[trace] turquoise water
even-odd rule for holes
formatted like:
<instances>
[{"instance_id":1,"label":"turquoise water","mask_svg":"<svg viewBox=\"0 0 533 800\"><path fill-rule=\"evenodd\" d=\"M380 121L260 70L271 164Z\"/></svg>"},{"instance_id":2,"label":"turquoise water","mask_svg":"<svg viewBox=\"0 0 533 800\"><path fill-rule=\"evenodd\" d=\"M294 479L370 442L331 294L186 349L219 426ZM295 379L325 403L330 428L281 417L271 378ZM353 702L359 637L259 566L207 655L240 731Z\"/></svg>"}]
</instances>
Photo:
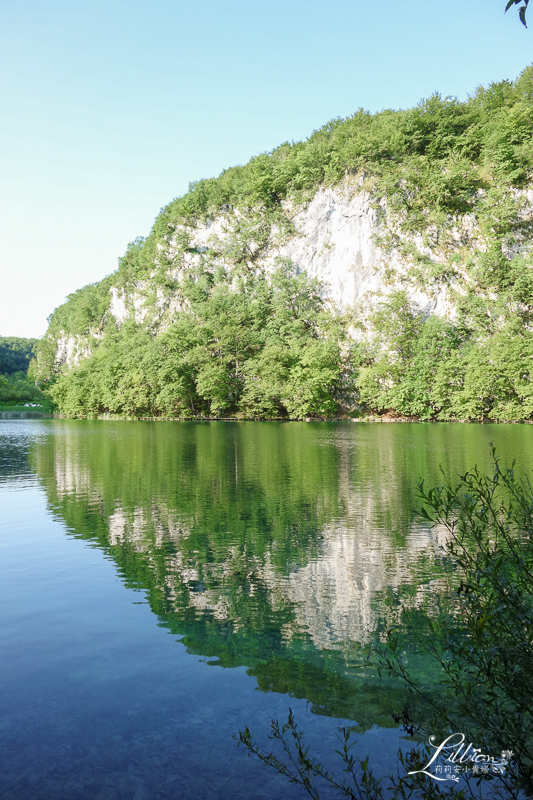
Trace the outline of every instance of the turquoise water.
<instances>
[{"instance_id":1,"label":"turquoise water","mask_svg":"<svg viewBox=\"0 0 533 800\"><path fill-rule=\"evenodd\" d=\"M529 426L500 425L309 423L179 423L0 420L0 747L3 754L1 798L40 799L262 798L306 796L238 749L231 735L246 724L265 742L271 716L285 719L291 706L315 753L332 764L336 728L343 723L358 726L360 752L369 753L377 773L393 769L400 738L391 714L403 707L404 693L394 682L380 681L365 661L369 646L404 606L437 606L451 576L436 534L414 518L417 479L439 483L439 464L450 474L489 463L488 442L494 441L504 464L516 457L519 469L529 472L533 459L533 429Z\"/></svg>"}]
</instances>

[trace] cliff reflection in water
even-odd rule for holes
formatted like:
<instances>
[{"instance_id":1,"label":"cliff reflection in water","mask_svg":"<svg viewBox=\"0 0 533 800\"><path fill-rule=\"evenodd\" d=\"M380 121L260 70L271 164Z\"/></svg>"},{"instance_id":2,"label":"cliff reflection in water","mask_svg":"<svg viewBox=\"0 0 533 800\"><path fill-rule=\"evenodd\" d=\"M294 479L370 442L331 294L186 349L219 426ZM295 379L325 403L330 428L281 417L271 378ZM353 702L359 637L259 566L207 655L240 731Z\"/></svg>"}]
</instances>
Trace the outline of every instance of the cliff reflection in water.
<instances>
[{"instance_id":1,"label":"cliff reflection in water","mask_svg":"<svg viewBox=\"0 0 533 800\"><path fill-rule=\"evenodd\" d=\"M159 622L181 636L191 652L216 659L223 666L245 665L264 690L287 691L311 701L318 712L355 718L362 724L391 724L390 709L383 706L384 693L397 691L375 680L363 657L364 647L379 630L383 615L398 615L402 605L420 606L437 603L445 572L435 535L413 520L414 487L432 447L405 447L404 435L383 426L288 423L132 423L56 421L53 436L36 442L33 453L37 473L46 490L51 506L73 535L91 541L115 561L126 586L142 589ZM361 698L361 682L365 683L365 698ZM436 465L429 467L437 480Z\"/></svg>"}]
</instances>

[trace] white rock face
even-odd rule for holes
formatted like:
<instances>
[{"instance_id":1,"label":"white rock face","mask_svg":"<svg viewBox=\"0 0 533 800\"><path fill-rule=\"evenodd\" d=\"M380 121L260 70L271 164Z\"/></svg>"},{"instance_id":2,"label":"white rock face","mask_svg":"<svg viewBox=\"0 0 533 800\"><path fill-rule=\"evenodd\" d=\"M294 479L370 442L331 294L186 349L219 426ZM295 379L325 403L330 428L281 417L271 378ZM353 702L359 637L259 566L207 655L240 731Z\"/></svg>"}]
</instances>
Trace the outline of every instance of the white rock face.
<instances>
[{"instance_id":1,"label":"white rock face","mask_svg":"<svg viewBox=\"0 0 533 800\"><path fill-rule=\"evenodd\" d=\"M92 349L86 337L75 335L65 335L57 340L56 346L55 365L60 366L66 363L69 367L76 366L85 358L91 355ZM93 338L100 338L97 334Z\"/></svg>"},{"instance_id":2,"label":"white rock face","mask_svg":"<svg viewBox=\"0 0 533 800\"><path fill-rule=\"evenodd\" d=\"M379 291L383 281L383 261L382 256L374 241L374 236L378 230L377 213L370 203L370 197L367 192L350 194L347 190L327 188L317 192L307 209L299 214L295 221L299 235L280 248L279 255L290 259L298 268L319 279L325 283L328 296L339 308L354 306L369 291Z\"/></svg>"},{"instance_id":3,"label":"white rock face","mask_svg":"<svg viewBox=\"0 0 533 800\"><path fill-rule=\"evenodd\" d=\"M109 309L110 313L114 316L118 323L122 323L129 315L129 311L124 293L124 292L115 287L111 287L110 291L111 295L111 300Z\"/></svg>"},{"instance_id":4,"label":"white rock face","mask_svg":"<svg viewBox=\"0 0 533 800\"><path fill-rule=\"evenodd\" d=\"M376 243L376 239L383 230L386 209L384 201L378 209L369 193L350 183L345 183L339 186L320 188L308 206L296 212L292 219L297 233L287 241L273 244L255 263L269 272L274 269L278 259L289 259L299 271L304 271L311 277L317 278L325 284L325 296L341 311L354 306L364 306L374 295L385 295L400 288L406 288L404 284L386 277L386 273L395 274L399 280L411 266L396 252L385 254ZM237 210L188 231L192 247L201 253L213 244L228 241L241 215ZM453 306L448 297L445 287L435 285L430 296L411 287L406 289L414 307L428 314L435 313L445 317L453 313ZM460 238L473 238L477 232L472 227L472 221L466 220L461 226ZM431 258L437 258L430 248L424 246L420 237L416 247ZM189 265L200 256L187 254L185 263ZM291 215L291 209L288 203L285 210Z\"/></svg>"},{"instance_id":5,"label":"white rock face","mask_svg":"<svg viewBox=\"0 0 533 800\"><path fill-rule=\"evenodd\" d=\"M346 184L338 187L320 189L307 207L297 212L292 219L298 233L283 243L277 243L275 235L270 247L256 261L256 266L271 272L279 259L289 259L297 269L324 282L326 297L342 310L361 302L368 294L393 289L384 285L385 258L375 242L375 235L379 232L378 213L373 206L368 192L358 190L352 185ZM243 218L238 209L196 227L187 229L191 246L196 252L184 254L184 266L189 267L200 260L202 254L215 245L222 245L233 236L236 226ZM131 314L135 314L136 320L142 322L144 297L141 292L126 293L112 286L110 312L120 324ZM413 301L428 311L435 310L436 301L426 296L413 296ZM180 302L171 300L168 307L170 311L180 308ZM179 279L181 270L175 270L174 277ZM290 215L291 209L287 206L286 210Z\"/></svg>"},{"instance_id":6,"label":"white rock face","mask_svg":"<svg viewBox=\"0 0 533 800\"><path fill-rule=\"evenodd\" d=\"M109 308L109 312L113 315L118 323L122 324L130 315L133 311L136 323L142 323L146 315L145 302L145 297L140 291L132 292L129 296L122 290L120 290L116 287L111 287L110 291L111 295L111 300ZM141 291L146 288L146 283L144 282L138 286Z\"/></svg>"},{"instance_id":7,"label":"white rock face","mask_svg":"<svg viewBox=\"0 0 533 800\"><path fill-rule=\"evenodd\" d=\"M374 236L378 230L377 213L371 204L370 195L366 192L354 191L354 186L344 185L339 187L320 189L308 206L292 219L298 234L282 245L271 247L258 263L268 270L273 269L278 258L289 258L298 269L325 282L328 297L337 305L342 308L355 304L367 291L378 291L382 283L383 258L374 241ZM240 211L236 210L229 214L188 230L191 240L191 246L201 253L216 241L223 242L232 235L232 230L241 217ZM195 256L188 254L185 263L195 261Z\"/></svg>"},{"instance_id":8,"label":"white rock face","mask_svg":"<svg viewBox=\"0 0 533 800\"><path fill-rule=\"evenodd\" d=\"M325 297L341 310L356 306L365 312L380 298L398 289L405 290L415 311L454 318L455 306L449 284L435 282L424 292L405 278L412 265L397 249L385 253L376 242L391 221L387 217L386 200L377 205L374 198L356 183L347 181L337 187L321 187L307 207L295 208L287 201L284 209L296 228L296 234L288 238L273 230L267 247L257 256L257 244L249 242L250 268L271 272L281 258L289 260L295 268L323 281ZM191 246L182 256L181 266L170 272L179 285L184 270L199 262L208 250L210 262L232 268L231 258L225 255L224 249L239 236L238 226L249 222L238 209L229 209L216 218L193 227L179 229L168 245L169 256L177 254L179 236L186 230ZM140 324L148 318L147 295L153 294L153 287L147 279L126 289L111 287L109 312L120 325L131 315ZM485 250L487 245L478 228L474 213L455 219L447 241L458 253L474 249ZM56 365L75 366L92 351L91 337L70 336L66 334L57 341ZM150 318L162 331L171 323L184 303L178 291L168 297L158 287L156 304ZM440 248L437 230L424 238L420 235L411 235L408 240L420 253L436 263L447 261L447 255ZM533 221L533 189L514 191L512 197L516 204L518 217L523 221ZM530 234L519 232L504 248L510 257L532 247ZM462 294L469 279L459 263L455 266L463 276L452 287ZM408 241L405 235L396 227L395 232L401 240ZM157 246L161 252L168 246L161 244Z\"/></svg>"}]
</instances>

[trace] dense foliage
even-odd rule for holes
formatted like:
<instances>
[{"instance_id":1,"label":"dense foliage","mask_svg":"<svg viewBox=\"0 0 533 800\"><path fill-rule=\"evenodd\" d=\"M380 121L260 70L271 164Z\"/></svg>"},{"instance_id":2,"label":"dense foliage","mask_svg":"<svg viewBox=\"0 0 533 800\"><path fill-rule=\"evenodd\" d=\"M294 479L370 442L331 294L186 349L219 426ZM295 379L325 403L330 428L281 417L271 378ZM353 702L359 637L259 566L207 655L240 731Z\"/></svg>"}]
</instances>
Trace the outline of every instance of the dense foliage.
<instances>
[{"instance_id":1,"label":"dense foliage","mask_svg":"<svg viewBox=\"0 0 533 800\"><path fill-rule=\"evenodd\" d=\"M208 272L190 275L181 288L187 303L176 321L165 331L155 336L132 320L119 332L110 332L93 356L72 369L50 388L51 396L60 408L71 414L111 411L119 414L151 416L215 416L236 414L257 417L332 415L336 407L332 392L338 383L342 365L340 350L342 327L326 310L314 283L280 268L268 281L263 276L234 283L225 274L214 277Z\"/></svg>"},{"instance_id":2,"label":"dense foliage","mask_svg":"<svg viewBox=\"0 0 533 800\"><path fill-rule=\"evenodd\" d=\"M373 114L360 110L347 120L333 120L304 142L286 143L214 178L191 184L189 192L162 209L148 238L132 242L113 276L76 292L53 315L39 354L40 371L60 409L71 414L111 412L132 415L244 415L252 417L326 415L372 411L424 418L521 420L533 418L532 361L533 270L531 188L533 169L533 67L529 67L516 79L481 87L465 102L436 94L411 109ZM286 265L272 279L267 277L266 260L274 247L293 234L292 212L310 199L320 186L341 184L370 193L381 221L379 243L388 263L385 276L388 294L368 298L367 308L345 319L326 313L319 287ZM412 302L413 292L448 298L448 317L426 316ZM73 369L59 368L56 358L58 340L71 338L83 363ZM190 244L196 226L221 219L225 231L200 248ZM111 295L123 305L122 319L110 311ZM344 346L345 331L357 332L355 345ZM397 256L407 268L398 272Z\"/></svg>"},{"instance_id":3,"label":"dense foliage","mask_svg":"<svg viewBox=\"0 0 533 800\"><path fill-rule=\"evenodd\" d=\"M494 302L494 313L498 322L488 319L475 328L467 326L464 318L454 322L434 316L427 318L412 311L403 293L398 293L381 306L372 318L377 334L354 349L354 362L359 365L357 384L361 402L380 411L389 409L398 414L426 419L463 419L528 420L533 418L533 336L522 309L515 308L508 314ZM533 279L531 267L525 266L520 278L529 284Z\"/></svg>"},{"instance_id":4,"label":"dense foliage","mask_svg":"<svg viewBox=\"0 0 533 800\"><path fill-rule=\"evenodd\" d=\"M0 337L0 406L18 406L27 403L41 404L44 402L46 406L50 407L50 402L35 384L37 368L35 357L37 353L38 340L13 337Z\"/></svg>"},{"instance_id":5,"label":"dense foliage","mask_svg":"<svg viewBox=\"0 0 533 800\"><path fill-rule=\"evenodd\" d=\"M0 374L6 376L19 372L26 373L28 369L31 359L36 356L38 340L13 337L0 337Z\"/></svg>"},{"instance_id":6,"label":"dense foliage","mask_svg":"<svg viewBox=\"0 0 533 800\"><path fill-rule=\"evenodd\" d=\"M42 404L44 401L48 407L49 401L35 384L23 372L19 372L7 377L0 374L0 403L3 407L14 405L16 406L27 403Z\"/></svg>"}]
</instances>

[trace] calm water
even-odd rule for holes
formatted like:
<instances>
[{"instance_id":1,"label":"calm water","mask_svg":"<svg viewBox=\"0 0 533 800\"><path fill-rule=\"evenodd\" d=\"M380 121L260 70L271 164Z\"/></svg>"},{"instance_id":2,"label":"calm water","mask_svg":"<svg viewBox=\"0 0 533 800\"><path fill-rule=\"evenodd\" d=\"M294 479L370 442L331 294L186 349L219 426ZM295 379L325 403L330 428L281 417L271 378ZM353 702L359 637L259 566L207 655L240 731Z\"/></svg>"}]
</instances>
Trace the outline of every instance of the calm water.
<instances>
[{"instance_id":1,"label":"calm water","mask_svg":"<svg viewBox=\"0 0 533 800\"><path fill-rule=\"evenodd\" d=\"M160 798L296 798L306 796L236 748L232 734L247 723L260 740L266 740L270 717L284 718L292 706L315 753L331 763L339 724L357 724L361 753L370 754L377 772L392 769L400 739L391 715L406 702L400 686L376 678L366 661L369 646L384 628L383 618L398 619L401 606L436 607L449 579L450 567L442 559L438 537L413 517L416 481L423 476L428 484L440 482L439 464L452 475L472 465L489 466L488 442L494 441L504 464L515 458L525 472L533 466L533 426L315 423L147 423L48 420L44 421L0 421L0 750L2 759L0 797L12 800L149 800Z\"/></svg>"}]
</instances>

